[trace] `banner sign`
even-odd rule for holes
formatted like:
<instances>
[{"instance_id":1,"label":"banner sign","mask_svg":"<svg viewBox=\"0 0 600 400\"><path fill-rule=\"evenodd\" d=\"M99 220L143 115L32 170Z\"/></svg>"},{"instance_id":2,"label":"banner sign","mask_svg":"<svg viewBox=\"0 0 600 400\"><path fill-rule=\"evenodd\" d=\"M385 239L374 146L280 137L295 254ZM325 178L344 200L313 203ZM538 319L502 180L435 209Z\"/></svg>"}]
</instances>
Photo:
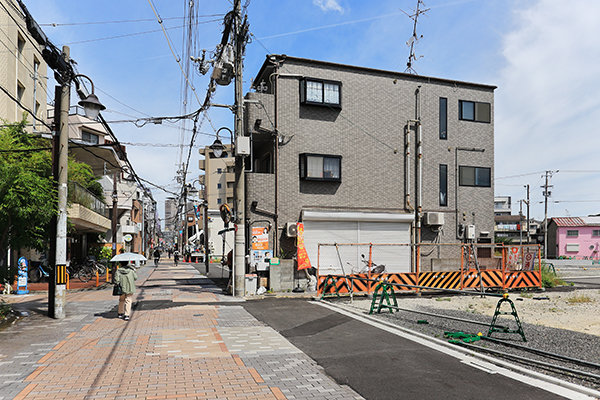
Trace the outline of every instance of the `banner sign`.
<instances>
[{"instance_id":1,"label":"banner sign","mask_svg":"<svg viewBox=\"0 0 600 400\"><path fill-rule=\"evenodd\" d=\"M311 267L310 261L305 247L304 240L304 228L303 223L297 223L297 252L298 270L306 269Z\"/></svg>"},{"instance_id":2,"label":"banner sign","mask_svg":"<svg viewBox=\"0 0 600 400\"><path fill-rule=\"evenodd\" d=\"M268 228L264 227L252 227L252 250L269 250L269 241Z\"/></svg>"}]
</instances>

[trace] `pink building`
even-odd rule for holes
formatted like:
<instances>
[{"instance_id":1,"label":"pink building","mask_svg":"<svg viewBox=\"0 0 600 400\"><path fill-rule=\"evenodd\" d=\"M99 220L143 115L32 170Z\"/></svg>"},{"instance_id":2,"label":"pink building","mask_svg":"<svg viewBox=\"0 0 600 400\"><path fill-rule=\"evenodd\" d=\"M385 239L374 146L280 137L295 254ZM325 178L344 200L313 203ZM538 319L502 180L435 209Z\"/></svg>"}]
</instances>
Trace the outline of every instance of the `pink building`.
<instances>
[{"instance_id":1,"label":"pink building","mask_svg":"<svg viewBox=\"0 0 600 400\"><path fill-rule=\"evenodd\" d=\"M562 217L552 218L548 224L548 248L547 252L548 258L555 259L560 258L583 259L600 259L600 216L591 216L589 217Z\"/></svg>"}]
</instances>

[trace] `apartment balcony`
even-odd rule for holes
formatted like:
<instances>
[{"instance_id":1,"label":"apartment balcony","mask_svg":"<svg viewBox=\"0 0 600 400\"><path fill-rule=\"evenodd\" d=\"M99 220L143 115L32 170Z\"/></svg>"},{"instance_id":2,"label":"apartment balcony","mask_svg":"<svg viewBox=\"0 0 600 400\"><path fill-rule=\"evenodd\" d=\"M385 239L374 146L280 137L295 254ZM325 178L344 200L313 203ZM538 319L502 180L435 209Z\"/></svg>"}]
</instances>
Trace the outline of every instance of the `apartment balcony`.
<instances>
[{"instance_id":1,"label":"apartment balcony","mask_svg":"<svg viewBox=\"0 0 600 400\"><path fill-rule=\"evenodd\" d=\"M108 210L105 203L80 185L74 182L69 182L68 187L68 201L69 205L67 210L67 214L69 219L78 233L93 232L104 233L111 228L111 222L108 216Z\"/></svg>"},{"instance_id":2,"label":"apartment balcony","mask_svg":"<svg viewBox=\"0 0 600 400\"><path fill-rule=\"evenodd\" d=\"M139 234L140 230L141 230L139 225L137 224L132 224L130 225L121 225L121 229L123 234L131 234L135 235Z\"/></svg>"}]
</instances>

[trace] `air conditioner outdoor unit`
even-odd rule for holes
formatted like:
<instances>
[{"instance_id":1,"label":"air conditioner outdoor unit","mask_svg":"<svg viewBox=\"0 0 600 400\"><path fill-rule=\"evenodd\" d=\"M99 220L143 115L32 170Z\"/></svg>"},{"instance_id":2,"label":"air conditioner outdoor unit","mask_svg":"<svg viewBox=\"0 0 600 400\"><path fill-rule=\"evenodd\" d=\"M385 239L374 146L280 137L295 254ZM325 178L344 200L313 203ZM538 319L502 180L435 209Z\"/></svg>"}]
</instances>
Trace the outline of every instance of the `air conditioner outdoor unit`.
<instances>
[{"instance_id":1,"label":"air conditioner outdoor unit","mask_svg":"<svg viewBox=\"0 0 600 400\"><path fill-rule=\"evenodd\" d=\"M428 225L444 225L444 213L438 212L428 212L427 214L426 212L425 224Z\"/></svg>"},{"instance_id":2,"label":"air conditioner outdoor unit","mask_svg":"<svg viewBox=\"0 0 600 400\"><path fill-rule=\"evenodd\" d=\"M285 232L286 236L291 237L296 237L297 235L297 223L295 222L287 222L285 226Z\"/></svg>"}]
</instances>

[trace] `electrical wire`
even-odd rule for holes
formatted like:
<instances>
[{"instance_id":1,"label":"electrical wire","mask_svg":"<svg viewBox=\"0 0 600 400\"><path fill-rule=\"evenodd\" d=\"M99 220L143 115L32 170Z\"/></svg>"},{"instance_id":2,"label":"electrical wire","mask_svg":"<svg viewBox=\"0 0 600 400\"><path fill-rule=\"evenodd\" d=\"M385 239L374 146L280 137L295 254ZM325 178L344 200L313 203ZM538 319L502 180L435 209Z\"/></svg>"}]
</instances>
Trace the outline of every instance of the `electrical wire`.
<instances>
[{"instance_id":1,"label":"electrical wire","mask_svg":"<svg viewBox=\"0 0 600 400\"><path fill-rule=\"evenodd\" d=\"M20 149L10 150L0 149L0 153L24 153L35 152L52 150L52 147L45 147L41 148L25 149Z\"/></svg>"},{"instance_id":2,"label":"electrical wire","mask_svg":"<svg viewBox=\"0 0 600 400\"><path fill-rule=\"evenodd\" d=\"M2 86L0 84L0 90L2 91L12 100L24 110L28 112L35 120L39 122L46 127L51 131L54 129L43 120L36 116L32 111L27 108L15 97L6 89Z\"/></svg>"},{"instance_id":3,"label":"electrical wire","mask_svg":"<svg viewBox=\"0 0 600 400\"><path fill-rule=\"evenodd\" d=\"M149 3L155 15L157 20L160 25L167 42L172 54L180 68L181 72L185 77L185 78L193 92L199 104L201 104L200 100L194 88L184 70L181 64L181 59L178 55L173 48L170 37L169 37L165 28L163 22L158 13L154 5L152 0L148 0Z\"/></svg>"},{"instance_id":4,"label":"electrical wire","mask_svg":"<svg viewBox=\"0 0 600 400\"><path fill-rule=\"evenodd\" d=\"M53 23L37 24L40 26L49 26L53 27L68 26L94 25L107 24L131 23L144 22L151 22L156 20L151 18L149 19L126 20L108 21L87 22L75 23ZM212 15L203 15L199 17L206 18L221 17L225 14L214 14ZM178 20L183 19L186 17L167 17L162 20Z\"/></svg>"},{"instance_id":5,"label":"electrical wire","mask_svg":"<svg viewBox=\"0 0 600 400\"><path fill-rule=\"evenodd\" d=\"M162 22L161 25L162 29L151 30L147 31L125 34L117 35L108 37L92 39L66 43L66 45L72 45L109 40L118 39L126 37L136 36L153 33L159 32L163 31L167 37L166 30L171 30L183 28L186 26L179 26L167 28L162 27ZM221 20L212 20L210 21L200 22L197 24L204 24L218 22Z\"/></svg>"}]
</instances>

